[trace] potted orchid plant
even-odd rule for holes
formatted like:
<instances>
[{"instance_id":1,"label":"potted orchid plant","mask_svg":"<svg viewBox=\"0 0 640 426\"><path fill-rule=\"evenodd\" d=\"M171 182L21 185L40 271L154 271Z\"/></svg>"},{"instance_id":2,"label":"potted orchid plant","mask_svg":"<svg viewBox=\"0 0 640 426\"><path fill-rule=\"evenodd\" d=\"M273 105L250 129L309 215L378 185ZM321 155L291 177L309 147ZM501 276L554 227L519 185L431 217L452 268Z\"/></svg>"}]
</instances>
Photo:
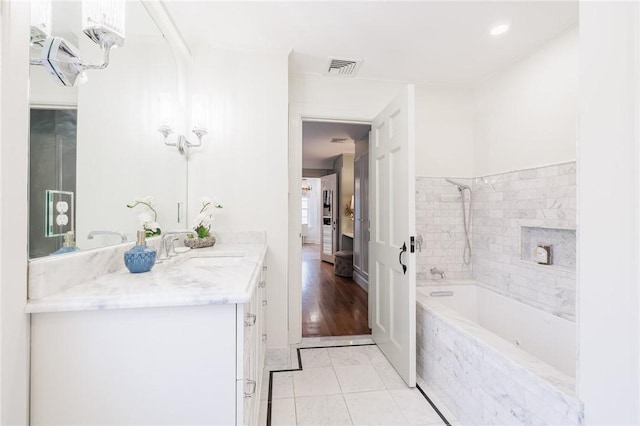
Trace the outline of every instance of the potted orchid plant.
<instances>
[{"instance_id":1,"label":"potted orchid plant","mask_svg":"<svg viewBox=\"0 0 640 426\"><path fill-rule=\"evenodd\" d=\"M190 234L185 241L185 245L192 248L196 248L209 247L215 245L215 239L211 233L211 228L214 216L213 215L214 209L220 209L224 206L208 197L201 197L201 208L192 225L197 237L195 238Z\"/></svg>"},{"instance_id":2,"label":"potted orchid plant","mask_svg":"<svg viewBox=\"0 0 640 426\"><path fill-rule=\"evenodd\" d=\"M147 211L142 212L138 215L139 223L145 231L147 238L161 234L161 230L157 220L158 214L154 207L154 198L151 196L148 196L136 199L135 198L134 203L125 205L132 209L140 205L145 206Z\"/></svg>"}]
</instances>

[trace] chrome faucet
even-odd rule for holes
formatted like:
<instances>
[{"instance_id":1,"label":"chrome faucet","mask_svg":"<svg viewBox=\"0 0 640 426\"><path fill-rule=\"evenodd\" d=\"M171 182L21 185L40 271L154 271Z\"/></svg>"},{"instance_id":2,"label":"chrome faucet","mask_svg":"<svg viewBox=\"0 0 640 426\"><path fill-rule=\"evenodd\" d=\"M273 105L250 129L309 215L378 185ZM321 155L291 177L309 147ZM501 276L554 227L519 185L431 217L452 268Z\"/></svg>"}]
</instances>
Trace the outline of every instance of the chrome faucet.
<instances>
[{"instance_id":1,"label":"chrome faucet","mask_svg":"<svg viewBox=\"0 0 640 426\"><path fill-rule=\"evenodd\" d=\"M195 234L195 231L191 230L174 230L163 233L162 239L158 256L159 260L164 260L170 257L176 256L176 254L173 243L179 239L176 235L185 234ZM164 250L164 256L163 253L163 248Z\"/></svg>"},{"instance_id":2,"label":"chrome faucet","mask_svg":"<svg viewBox=\"0 0 640 426\"><path fill-rule=\"evenodd\" d=\"M123 243L127 241L127 236L123 233L117 231L99 230L95 230L97 231L92 231L88 234L87 239L91 240L97 235L118 235Z\"/></svg>"},{"instance_id":3,"label":"chrome faucet","mask_svg":"<svg viewBox=\"0 0 640 426\"><path fill-rule=\"evenodd\" d=\"M442 280L443 279L445 278L445 272L442 270L435 267L433 267L430 269L430 273L434 275L440 275Z\"/></svg>"}]
</instances>

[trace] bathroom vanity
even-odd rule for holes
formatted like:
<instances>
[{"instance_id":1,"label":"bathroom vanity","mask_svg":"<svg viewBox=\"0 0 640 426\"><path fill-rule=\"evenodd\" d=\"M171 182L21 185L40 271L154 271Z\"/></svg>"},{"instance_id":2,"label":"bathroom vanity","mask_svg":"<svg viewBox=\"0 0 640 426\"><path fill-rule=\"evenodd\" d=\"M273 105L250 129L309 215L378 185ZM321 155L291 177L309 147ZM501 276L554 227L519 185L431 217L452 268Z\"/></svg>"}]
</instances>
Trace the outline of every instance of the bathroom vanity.
<instances>
[{"instance_id":1,"label":"bathroom vanity","mask_svg":"<svg viewBox=\"0 0 640 426\"><path fill-rule=\"evenodd\" d=\"M266 337L264 325L266 274L264 243L223 243L212 248L193 250L157 265L149 273L131 274L122 268L73 285L66 284L57 289L44 291L41 287L45 284L40 263L34 270L32 289L37 298L30 298L25 311L32 314L31 391L31 424L99 425L163 425L228 425L256 424L258 413ZM84 254L73 254L68 261L75 262ZM55 276L55 267L49 266L49 277Z\"/></svg>"}]
</instances>

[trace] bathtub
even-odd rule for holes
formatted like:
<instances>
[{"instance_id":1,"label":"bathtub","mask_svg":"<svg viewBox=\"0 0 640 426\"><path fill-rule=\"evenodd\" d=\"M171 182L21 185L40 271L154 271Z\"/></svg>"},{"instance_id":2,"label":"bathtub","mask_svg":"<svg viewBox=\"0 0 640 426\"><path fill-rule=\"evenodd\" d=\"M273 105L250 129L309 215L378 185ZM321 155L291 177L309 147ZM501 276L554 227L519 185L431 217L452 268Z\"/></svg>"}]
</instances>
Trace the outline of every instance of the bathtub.
<instances>
[{"instance_id":1,"label":"bathtub","mask_svg":"<svg viewBox=\"0 0 640 426\"><path fill-rule=\"evenodd\" d=\"M574 323L539 310L491 291L472 281L439 283L435 285L417 287L417 372L438 394L455 416L464 424L531 424L578 425L583 423L582 405L575 396L575 381L576 335Z\"/></svg>"}]
</instances>

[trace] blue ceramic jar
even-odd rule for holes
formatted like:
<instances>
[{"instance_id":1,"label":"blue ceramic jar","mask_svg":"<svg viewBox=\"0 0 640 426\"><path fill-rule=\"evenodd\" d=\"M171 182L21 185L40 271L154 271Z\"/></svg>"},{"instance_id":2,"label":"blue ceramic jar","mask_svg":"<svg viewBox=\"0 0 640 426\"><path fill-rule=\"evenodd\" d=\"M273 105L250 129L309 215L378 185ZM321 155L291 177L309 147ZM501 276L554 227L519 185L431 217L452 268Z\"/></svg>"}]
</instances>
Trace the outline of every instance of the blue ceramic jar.
<instances>
[{"instance_id":1,"label":"blue ceramic jar","mask_svg":"<svg viewBox=\"0 0 640 426\"><path fill-rule=\"evenodd\" d=\"M150 271L155 263L157 253L156 249L146 246L146 240L145 242L146 232L143 230L137 232L137 241L136 245L124 254L124 260L126 268L132 273L141 273Z\"/></svg>"}]
</instances>

